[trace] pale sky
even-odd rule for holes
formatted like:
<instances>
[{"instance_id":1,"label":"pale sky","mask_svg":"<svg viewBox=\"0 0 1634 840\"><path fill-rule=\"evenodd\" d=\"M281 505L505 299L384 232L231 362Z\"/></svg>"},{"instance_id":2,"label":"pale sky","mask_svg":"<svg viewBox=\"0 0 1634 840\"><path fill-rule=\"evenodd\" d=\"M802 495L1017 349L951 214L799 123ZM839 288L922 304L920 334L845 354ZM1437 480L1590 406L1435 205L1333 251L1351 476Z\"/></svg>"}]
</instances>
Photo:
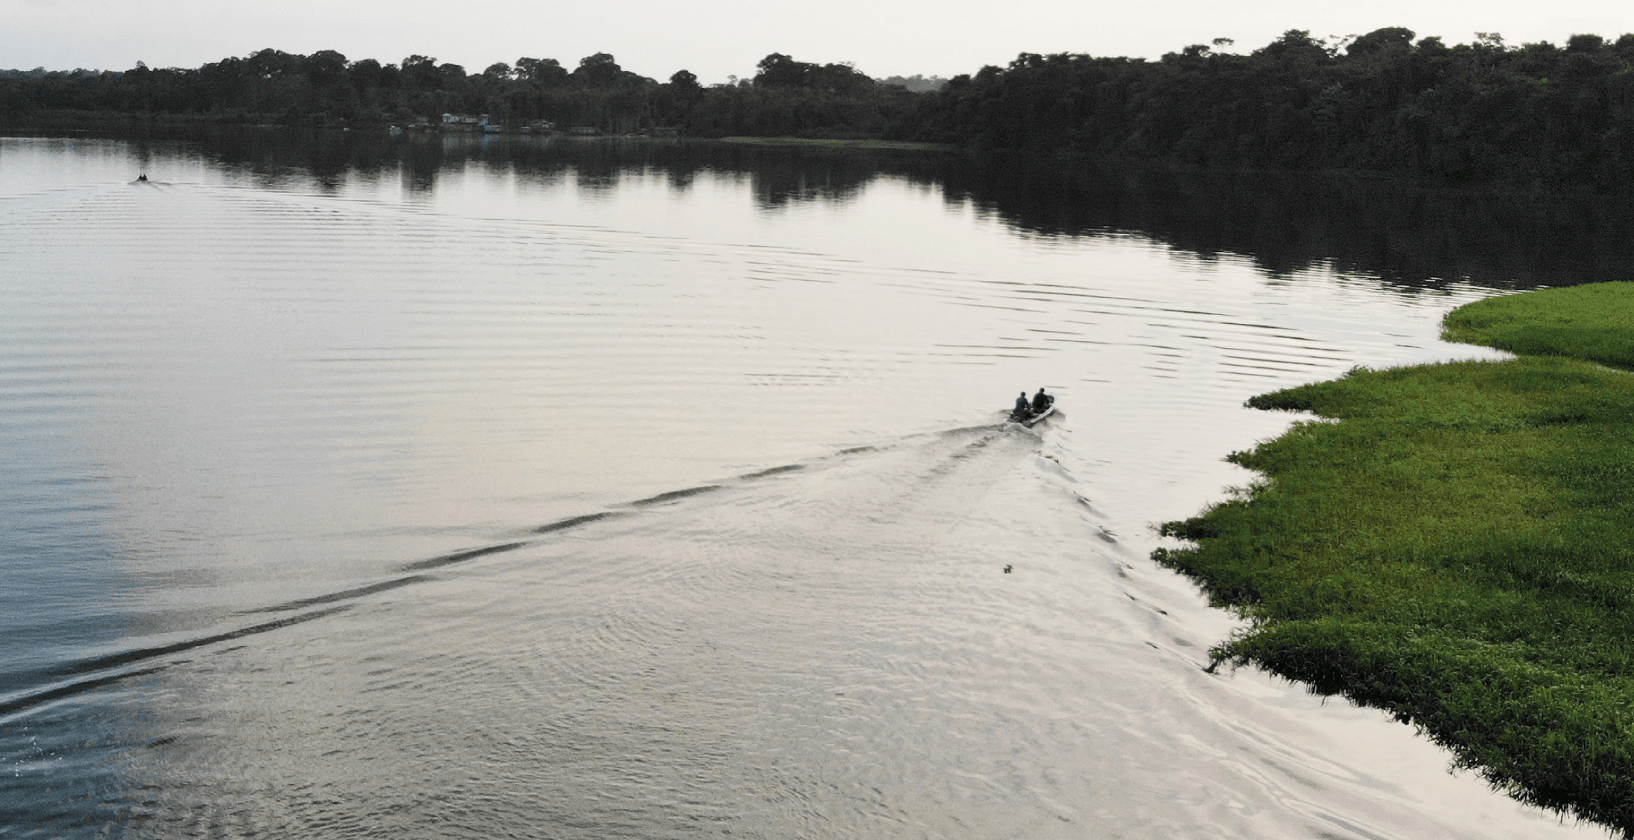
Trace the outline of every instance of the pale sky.
<instances>
[{"instance_id":1,"label":"pale sky","mask_svg":"<svg viewBox=\"0 0 1634 840\"><path fill-rule=\"evenodd\" d=\"M892 0L823 0L813 3L724 0L483 0L468 2L418 0L301 0L249 3L214 0L0 0L0 69L129 69L141 60L151 67L192 67L269 47L301 55L332 48L354 60L372 58L392 64L413 53L463 65L469 73L523 56L557 59L571 70L583 56L611 52L623 68L663 81L678 69L689 69L707 84L754 75L756 62L773 51L814 63L849 62L869 76L971 74L986 64L1004 65L1021 52L1067 52L1150 58L1222 37L1235 39L1234 52L1262 47L1287 29L1305 29L1318 38L1356 34L1400 25L1451 44L1471 42L1475 32L1498 32L1511 44L1547 40L1561 45L1570 34L1594 32L1610 39L1634 30L1634 3L1605 0L1452 0L1208 0L1022 0L909 3Z\"/></svg>"}]
</instances>

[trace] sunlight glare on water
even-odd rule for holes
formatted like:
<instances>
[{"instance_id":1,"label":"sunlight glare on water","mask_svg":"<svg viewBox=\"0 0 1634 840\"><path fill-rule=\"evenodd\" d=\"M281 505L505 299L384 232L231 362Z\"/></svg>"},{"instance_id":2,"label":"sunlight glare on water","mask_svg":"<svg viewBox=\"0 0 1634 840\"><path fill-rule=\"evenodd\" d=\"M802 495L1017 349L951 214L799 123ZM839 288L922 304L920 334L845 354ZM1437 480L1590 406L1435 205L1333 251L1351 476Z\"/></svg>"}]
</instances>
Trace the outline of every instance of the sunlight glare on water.
<instances>
[{"instance_id":1,"label":"sunlight glare on water","mask_svg":"<svg viewBox=\"0 0 1634 840\"><path fill-rule=\"evenodd\" d=\"M679 163L607 162L580 145L509 161L449 152L431 169L390 161L320 175L186 144L0 139L0 399L0 537L5 587L0 593L0 834L11 836L1067 837L1603 837L1509 802L1384 716L1249 672L1206 674L1207 650L1237 625L1149 559L1157 522L1188 516L1250 477L1220 460L1294 420L1243 408L1247 396L1368 367L1497 354L1436 340L1441 315L1493 291L1459 281L1409 287L1325 265L1268 273L1248 255L1186 253L1134 231L1046 232L923 174L865 170L832 158L752 158L704 146ZM1032 432L1002 422L1016 391L1042 386L1059 396L1061 414Z\"/></svg>"}]
</instances>

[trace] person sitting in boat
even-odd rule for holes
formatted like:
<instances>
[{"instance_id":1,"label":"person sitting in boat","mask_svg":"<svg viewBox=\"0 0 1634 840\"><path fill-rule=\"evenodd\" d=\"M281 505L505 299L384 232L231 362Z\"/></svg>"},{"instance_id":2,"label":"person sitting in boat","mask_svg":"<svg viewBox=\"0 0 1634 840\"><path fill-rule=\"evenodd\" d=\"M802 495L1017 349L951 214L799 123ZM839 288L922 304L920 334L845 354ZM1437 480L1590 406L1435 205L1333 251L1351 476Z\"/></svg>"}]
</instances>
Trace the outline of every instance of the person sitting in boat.
<instances>
[{"instance_id":1,"label":"person sitting in boat","mask_svg":"<svg viewBox=\"0 0 1634 840\"><path fill-rule=\"evenodd\" d=\"M1025 419L1030 416L1031 412L1027 396L1025 391L1021 391L1017 399L1011 416L1016 419Z\"/></svg>"},{"instance_id":2,"label":"person sitting in boat","mask_svg":"<svg viewBox=\"0 0 1634 840\"><path fill-rule=\"evenodd\" d=\"M1053 396L1047 395L1043 387L1041 387L1033 398L1031 404L1031 413L1036 414L1041 413L1047 409L1053 402Z\"/></svg>"}]
</instances>

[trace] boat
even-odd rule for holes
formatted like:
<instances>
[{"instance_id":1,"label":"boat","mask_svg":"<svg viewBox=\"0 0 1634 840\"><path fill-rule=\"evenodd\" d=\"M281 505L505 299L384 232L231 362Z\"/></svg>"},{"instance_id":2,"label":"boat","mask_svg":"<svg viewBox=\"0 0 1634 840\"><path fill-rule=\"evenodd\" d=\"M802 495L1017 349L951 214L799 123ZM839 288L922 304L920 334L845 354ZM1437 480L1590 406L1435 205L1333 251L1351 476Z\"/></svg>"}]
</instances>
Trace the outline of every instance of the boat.
<instances>
[{"instance_id":1,"label":"boat","mask_svg":"<svg viewBox=\"0 0 1634 840\"><path fill-rule=\"evenodd\" d=\"M1050 403L1042 411L1036 412L1029 411L1024 417L1017 411L1012 411L1009 418L1011 422L1016 422L1028 428L1032 427L1053 415L1056 410L1056 405L1052 396Z\"/></svg>"}]
</instances>

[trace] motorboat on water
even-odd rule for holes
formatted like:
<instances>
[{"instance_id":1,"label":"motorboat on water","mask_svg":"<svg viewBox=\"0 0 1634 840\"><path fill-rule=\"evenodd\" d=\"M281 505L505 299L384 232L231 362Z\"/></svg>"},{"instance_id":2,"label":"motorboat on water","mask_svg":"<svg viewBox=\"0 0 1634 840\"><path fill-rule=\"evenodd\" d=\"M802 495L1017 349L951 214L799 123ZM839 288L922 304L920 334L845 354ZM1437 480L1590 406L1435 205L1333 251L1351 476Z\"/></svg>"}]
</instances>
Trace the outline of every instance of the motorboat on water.
<instances>
[{"instance_id":1,"label":"motorboat on water","mask_svg":"<svg viewBox=\"0 0 1634 840\"><path fill-rule=\"evenodd\" d=\"M1024 413L1018 408L1010 413L1009 420L1030 428L1041 422L1054 414L1056 410L1056 404L1053 396L1046 395L1047 403L1042 410L1034 410L1030 408Z\"/></svg>"}]
</instances>

